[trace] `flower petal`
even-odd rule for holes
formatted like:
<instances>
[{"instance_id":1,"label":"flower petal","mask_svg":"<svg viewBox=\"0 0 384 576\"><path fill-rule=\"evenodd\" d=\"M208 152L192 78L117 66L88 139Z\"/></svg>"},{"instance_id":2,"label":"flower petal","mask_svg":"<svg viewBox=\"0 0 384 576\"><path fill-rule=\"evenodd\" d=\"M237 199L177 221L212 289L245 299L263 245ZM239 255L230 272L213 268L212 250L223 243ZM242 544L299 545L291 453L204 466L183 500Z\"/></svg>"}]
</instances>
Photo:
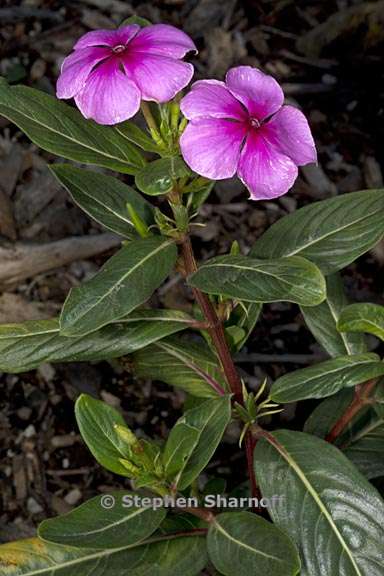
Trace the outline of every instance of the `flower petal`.
<instances>
[{"instance_id":1,"label":"flower petal","mask_svg":"<svg viewBox=\"0 0 384 576\"><path fill-rule=\"evenodd\" d=\"M170 100L183 88L189 83L193 75L194 70L192 65L169 57L152 54L139 53L137 52L131 53L130 49L121 59L127 74L135 83L139 87L143 100L152 100L159 103L166 102Z\"/></svg>"},{"instance_id":2,"label":"flower petal","mask_svg":"<svg viewBox=\"0 0 384 576\"><path fill-rule=\"evenodd\" d=\"M192 51L197 52L196 46L190 37L182 31L170 25L164 24L156 24L142 28L130 44L130 50L140 52L162 55L177 58L183 58L187 52Z\"/></svg>"},{"instance_id":3,"label":"flower petal","mask_svg":"<svg viewBox=\"0 0 384 576\"><path fill-rule=\"evenodd\" d=\"M241 153L238 170L238 175L250 192L251 198L255 200L270 199L278 197L286 193L292 186L298 174L298 169L295 163L287 156L281 153L268 142L263 135L262 130L257 130L249 133L244 147Z\"/></svg>"},{"instance_id":4,"label":"flower petal","mask_svg":"<svg viewBox=\"0 0 384 576\"><path fill-rule=\"evenodd\" d=\"M187 164L196 172L201 175L211 179L218 180L232 177L236 171L239 158L241 145L245 135L246 129L243 124L223 119L198 119L188 124L180 139L180 146L183 157Z\"/></svg>"},{"instance_id":5,"label":"flower petal","mask_svg":"<svg viewBox=\"0 0 384 576\"><path fill-rule=\"evenodd\" d=\"M58 98L65 99L71 98L77 94L83 87L93 68L100 62L110 56L110 50L105 48L95 47L91 47L76 51L69 55L63 62L60 75L57 81L56 90L56 94Z\"/></svg>"},{"instance_id":6,"label":"flower petal","mask_svg":"<svg viewBox=\"0 0 384 576\"><path fill-rule=\"evenodd\" d=\"M266 137L280 152L288 156L298 165L303 165L317 161L317 156L315 144L306 118L302 112L295 107L286 105L281 108L272 118L269 122L265 124Z\"/></svg>"},{"instance_id":7,"label":"flower petal","mask_svg":"<svg viewBox=\"0 0 384 576\"><path fill-rule=\"evenodd\" d=\"M76 50L92 46L106 46L113 47L120 44L125 45L137 34L141 27L136 24L132 24L115 30L111 29L103 29L91 31L83 35L74 46L75 51Z\"/></svg>"},{"instance_id":8,"label":"flower petal","mask_svg":"<svg viewBox=\"0 0 384 576\"><path fill-rule=\"evenodd\" d=\"M82 91L76 95L75 100L82 114L87 118L91 118L101 124L116 124L128 119L135 115L140 106L140 93L137 87L119 68L119 61L116 59L110 59L99 66L90 74Z\"/></svg>"},{"instance_id":9,"label":"flower petal","mask_svg":"<svg viewBox=\"0 0 384 576\"><path fill-rule=\"evenodd\" d=\"M242 102L249 112L251 116L255 116L260 121L274 113L282 106L284 99L284 95L280 86L272 76L265 74L258 69L247 66L240 66L231 69L227 72L226 79L227 86L234 96Z\"/></svg>"},{"instance_id":10,"label":"flower petal","mask_svg":"<svg viewBox=\"0 0 384 576\"><path fill-rule=\"evenodd\" d=\"M189 119L204 118L233 118L241 121L246 119L248 115L241 104L231 93L223 82L212 80L202 80L194 83L190 92L180 102L181 110L185 117Z\"/></svg>"}]
</instances>

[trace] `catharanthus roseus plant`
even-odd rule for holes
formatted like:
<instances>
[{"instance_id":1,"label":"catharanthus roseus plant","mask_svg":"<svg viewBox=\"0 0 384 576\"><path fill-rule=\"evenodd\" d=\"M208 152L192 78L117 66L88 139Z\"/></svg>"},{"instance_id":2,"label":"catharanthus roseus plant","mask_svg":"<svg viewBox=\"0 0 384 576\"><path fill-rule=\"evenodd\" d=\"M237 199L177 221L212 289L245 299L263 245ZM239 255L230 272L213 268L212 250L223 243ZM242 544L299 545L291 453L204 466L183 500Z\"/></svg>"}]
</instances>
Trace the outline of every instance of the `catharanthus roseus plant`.
<instances>
[{"instance_id":1,"label":"catharanthus roseus plant","mask_svg":"<svg viewBox=\"0 0 384 576\"><path fill-rule=\"evenodd\" d=\"M349 304L339 272L371 248L384 236L384 190L364 190L313 203L277 221L258 239L248 254L241 254L235 242L228 254L197 263L191 240L195 217L217 180L237 175L249 190L251 200L270 199L286 194L297 178L298 166L316 161L316 148L306 119L300 110L284 103L284 94L275 79L248 65L229 69L224 83L209 78L186 88L193 75L193 66L182 59L196 48L189 36L171 26L131 21L116 30L93 31L81 37L64 62L57 85L57 98L24 86L10 86L0 79L0 113L11 120L42 148L64 158L134 176L135 188L113 175L58 162L50 169L80 207L95 220L121 236L122 246L92 278L70 291L59 318L0 326L0 371L13 373L30 370L45 362L115 360L137 377L155 379L184 390L189 396L188 405L166 439L143 438L128 428L121 413L102 401L82 394L74 408L81 436L98 463L118 476L131 479L132 490L98 495L67 514L42 522L36 538L0 546L0 566L3 576L54 574L69 576L144 576L192 576L201 574L291 576L381 576L384 564L383 540L384 504L372 481L384 475L383 456L384 415L382 382L384 362L367 348L364 332L384 340L384 307L369 303ZM283 301L299 306L308 328L329 357L322 362L283 374L272 383L260 382L257 390L241 379L234 359L254 329L264 303ZM219 481L210 495L202 475L232 420L238 423L239 443L248 477L247 488L228 495ZM175 271L181 274L195 301L191 315L179 310L150 308L150 295ZM275 430L275 416L288 403L319 399L302 430ZM141 112L148 126L144 131L131 119ZM77 108L60 100L73 98Z\"/></svg>"}]
</instances>

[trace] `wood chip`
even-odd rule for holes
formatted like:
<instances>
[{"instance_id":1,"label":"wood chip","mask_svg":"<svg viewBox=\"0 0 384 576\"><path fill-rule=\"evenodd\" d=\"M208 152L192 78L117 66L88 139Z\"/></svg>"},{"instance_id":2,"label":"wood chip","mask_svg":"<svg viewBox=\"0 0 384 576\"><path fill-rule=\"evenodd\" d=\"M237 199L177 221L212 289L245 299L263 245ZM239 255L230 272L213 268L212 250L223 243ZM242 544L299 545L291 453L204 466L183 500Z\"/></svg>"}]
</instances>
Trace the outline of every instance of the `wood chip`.
<instances>
[{"instance_id":1,"label":"wood chip","mask_svg":"<svg viewBox=\"0 0 384 576\"><path fill-rule=\"evenodd\" d=\"M54 242L38 245L19 243L8 248L0 247L0 289L4 290L19 284L23 280L70 263L76 260L89 258L111 249L120 245L122 239L113 233L104 233L102 234L68 238Z\"/></svg>"}]
</instances>

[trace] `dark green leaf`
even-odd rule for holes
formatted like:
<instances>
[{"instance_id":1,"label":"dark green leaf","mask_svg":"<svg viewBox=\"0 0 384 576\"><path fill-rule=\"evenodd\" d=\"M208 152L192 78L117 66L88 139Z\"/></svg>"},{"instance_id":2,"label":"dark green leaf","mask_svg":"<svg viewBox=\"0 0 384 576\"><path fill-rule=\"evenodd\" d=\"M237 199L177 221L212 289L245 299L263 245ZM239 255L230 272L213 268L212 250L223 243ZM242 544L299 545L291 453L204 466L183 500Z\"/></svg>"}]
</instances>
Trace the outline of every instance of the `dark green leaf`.
<instances>
[{"instance_id":1,"label":"dark green leaf","mask_svg":"<svg viewBox=\"0 0 384 576\"><path fill-rule=\"evenodd\" d=\"M207 347L197 342L184 341L176 338L169 337L143 349L133 354L132 359L134 373L140 377L160 380L173 386L182 388L194 396L207 397L217 396L216 390L218 385L225 389L225 383L217 359Z\"/></svg>"},{"instance_id":2,"label":"dark green leaf","mask_svg":"<svg viewBox=\"0 0 384 576\"><path fill-rule=\"evenodd\" d=\"M304 431L317 436L321 438L325 438L337 421L344 413L354 397L354 389L346 388L331 396L325 399L315 408L306 421L304 427Z\"/></svg>"},{"instance_id":3,"label":"dark green leaf","mask_svg":"<svg viewBox=\"0 0 384 576\"><path fill-rule=\"evenodd\" d=\"M139 310L110 325L104 327L86 336L74 337L61 336L58 319L35 321L29 321L18 324L0 325L0 371L15 373L33 369L46 362L63 362L96 361L124 356L178 331L185 330L193 319L181 311L165 310Z\"/></svg>"},{"instance_id":4,"label":"dark green leaf","mask_svg":"<svg viewBox=\"0 0 384 576\"><path fill-rule=\"evenodd\" d=\"M338 274L333 274L327 277L327 296L326 300L317 306L305 307L301 307L302 312L306 323L308 327L317 340L331 356L335 357L347 354L360 354L366 352L367 348L363 334L343 334L338 331L337 324L341 313L344 307L348 305L348 301L345 294L342 280Z\"/></svg>"},{"instance_id":5,"label":"dark green leaf","mask_svg":"<svg viewBox=\"0 0 384 576\"><path fill-rule=\"evenodd\" d=\"M228 255L214 258L201 265L196 273L189 277L189 283L205 292L212 294L222 295L250 302L264 302L287 301L309 306L318 304L323 301L326 295L325 281L317 267L304 259L299 257L285 258L277 260L259 260L243 256L234 256Z\"/></svg>"},{"instance_id":6,"label":"dark green leaf","mask_svg":"<svg viewBox=\"0 0 384 576\"><path fill-rule=\"evenodd\" d=\"M365 332L373 334L382 340L384 340L384 306L368 303L356 303L346 307L342 312L338 322L338 330L343 334L341 335L346 336L344 333ZM352 335L348 334L346 335L350 337Z\"/></svg>"},{"instance_id":7,"label":"dark green leaf","mask_svg":"<svg viewBox=\"0 0 384 576\"><path fill-rule=\"evenodd\" d=\"M124 122L116 125L116 131L120 134L130 142L138 146L144 150L148 152L153 152L159 154L159 148L148 134L142 130L135 124L131 122Z\"/></svg>"},{"instance_id":8,"label":"dark green leaf","mask_svg":"<svg viewBox=\"0 0 384 576\"><path fill-rule=\"evenodd\" d=\"M63 164L50 165L51 170L60 182L69 192L76 203L90 216L104 226L126 237L131 238L138 235L128 213L127 204L129 203L144 222L149 226L154 223L154 212L152 206L133 189L117 179L113 177Z\"/></svg>"},{"instance_id":9,"label":"dark green leaf","mask_svg":"<svg viewBox=\"0 0 384 576\"><path fill-rule=\"evenodd\" d=\"M170 157L156 160L148 164L138 172L135 178L136 185L140 191L151 196L165 194L169 193L173 189L174 180L182 177L189 176L191 172L181 157Z\"/></svg>"},{"instance_id":10,"label":"dark green leaf","mask_svg":"<svg viewBox=\"0 0 384 576\"><path fill-rule=\"evenodd\" d=\"M133 506L132 493L112 491L105 501L105 495L95 497L65 515L46 520L39 526L39 535L42 539L59 544L83 548L91 548L102 549L119 548L137 543L149 537L159 526L165 517L167 511L163 508L143 507Z\"/></svg>"},{"instance_id":11,"label":"dark green leaf","mask_svg":"<svg viewBox=\"0 0 384 576\"><path fill-rule=\"evenodd\" d=\"M335 447L318 438L299 432L281 430L271 435L271 442L263 439L257 443L255 451L255 471L263 496L269 500L268 508L274 522L292 537L299 548L302 562L302 574L306 576L381 576L384 559L384 549L382 545L382 528L384 521L384 504L378 492L344 455ZM272 498L278 494L282 498Z\"/></svg>"},{"instance_id":12,"label":"dark green leaf","mask_svg":"<svg viewBox=\"0 0 384 576\"><path fill-rule=\"evenodd\" d=\"M193 451L199 439L199 432L195 427L183 422L177 422L175 426L171 431L164 449L163 460L165 475L167 478L172 479L182 470L188 458Z\"/></svg>"},{"instance_id":13,"label":"dark green leaf","mask_svg":"<svg viewBox=\"0 0 384 576\"><path fill-rule=\"evenodd\" d=\"M349 441L345 449L343 445L344 452L361 472L369 479L384 476L384 418L379 418L374 414L361 429L357 431Z\"/></svg>"},{"instance_id":14,"label":"dark green leaf","mask_svg":"<svg viewBox=\"0 0 384 576\"><path fill-rule=\"evenodd\" d=\"M31 140L41 148L59 156L83 163L103 166L123 173L134 174L146 163L137 149L133 146L113 127L101 126L90 120L86 120L77 110L47 94L26 86L15 86L11 87L0 77L0 113L13 122L28 135Z\"/></svg>"},{"instance_id":15,"label":"dark green leaf","mask_svg":"<svg viewBox=\"0 0 384 576\"><path fill-rule=\"evenodd\" d=\"M298 574L300 569L300 560L295 546L284 532L266 520L252 513L244 511L219 514L209 528L207 544L209 556L215 567L225 576L248 576L255 574L274 576L293 576Z\"/></svg>"},{"instance_id":16,"label":"dark green leaf","mask_svg":"<svg viewBox=\"0 0 384 576\"><path fill-rule=\"evenodd\" d=\"M207 400L195 408L186 411L171 431L164 449L163 460L166 476L173 479L173 484L177 485L181 491L191 484L208 463L217 447L231 418L231 407L230 396L223 396L218 398Z\"/></svg>"},{"instance_id":17,"label":"dark green leaf","mask_svg":"<svg viewBox=\"0 0 384 576\"><path fill-rule=\"evenodd\" d=\"M130 455L126 442L117 431L116 426L121 426L125 428L126 424L121 414L115 409L104 402L97 400L86 394L82 394L76 402L75 409L76 418L82 437L96 460L105 468L117 474L129 477L132 475L120 460L127 459Z\"/></svg>"},{"instance_id":18,"label":"dark green leaf","mask_svg":"<svg viewBox=\"0 0 384 576\"><path fill-rule=\"evenodd\" d=\"M374 246L384 234L384 221L382 216L384 211L384 190L366 190L341 195L336 197L313 203L281 219L267 230L265 234L258 240L252 249L250 255L256 258L277 258L289 256L300 255L305 257L317 264L324 273L328 274L343 268Z\"/></svg>"},{"instance_id":19,"label":"dark green leaf","mask_svg":"<svg viewBox=\"0 0 384 576\"><path fill-rule=\"evenodd\" d=\"M204 184L200 189L200 187L191 193L188 199L188 204L191 208L191 212L198 212L200 208L208 198L215 184L216 183L212 181L208 181L208 183Z\"/></svg>"},{"instance_id":20,"label":"dark green leaf","mask_svg":"<svg viewBox=\"0 0 384 576\"><path fill-rule=\"evenodd\" d=\"M71 290L64 305L60 320L61 332L67 336L78 336L86 334L126 315L143 303L151 296L153 292L165 279L173 268L177 255L177 249L171 240L160 237L149 237L144 239L134 240L121 248L101 269L92 279Z\"/></svg>"},{"instance_id":21,"label":"dark green leaf","mask_svg":"<svg viewBox=\"0 0 384 576\"><path fill-rule=\"evenodd\" d=\"M334 394L343 388L352 387L384 374L384 364L376 354L343 356L289 373L276 380L271 389L271 398L274 402L285 403L311 398L322 398Z\"/></svg>"},{"instance_id":22,"label":"dark green leaf","mask_svg":"<svg viewBox=\"0 0 384 576\"><path fill-rule=\"evenodd\" d=\"M200 536L180 536L171 534L163 536L155 536L146 542L114 549L101 550L93 549L79 549L72 547L46 543L39 539L24 540L0 546L0 570L3 576L81 576L199 576L207 561L205 539Z\"/></svg>"}]
</instances>

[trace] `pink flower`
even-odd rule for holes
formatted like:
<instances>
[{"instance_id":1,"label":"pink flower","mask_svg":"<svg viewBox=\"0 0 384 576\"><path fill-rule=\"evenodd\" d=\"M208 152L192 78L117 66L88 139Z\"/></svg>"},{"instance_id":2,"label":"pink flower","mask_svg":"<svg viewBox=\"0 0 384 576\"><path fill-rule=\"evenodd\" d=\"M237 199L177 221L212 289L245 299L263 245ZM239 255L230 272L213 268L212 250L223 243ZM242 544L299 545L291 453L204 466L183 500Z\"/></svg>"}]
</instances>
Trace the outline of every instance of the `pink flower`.
<instances>
[{"instance_id":1,"label":"pink flower","mask_svg":"<svg viewBox=\"0 0 384 576\"><path fill-rule=\"evenodd\" d=\"M294 107L283 104L284 97L282 89L274 79L258 70L248 66L241 66L228 70L225 82L213 80L205 80L194 83L191 90L181 101L181 110L189 122L180 140L181 151L185 161L195 172L214 181L231 177L236 173L250 192L251 198L257 200L274 198L285 194L292 186L298 174L298 166L313 162L317 159L315 146L308 123L304 115Z\"/></svg>"},{"instance_id":2,"label":"pink flower","mask_svg":"<svg viewBox=\"0 0 384 576\"><path fill-rule=\"evenodd\" d=\"M100 124L117 124L135 115L139 109L141 100L152 100L159 103L168 101L190 82L194 71L193 66L180 60L188 51L196 50L194 43L185 33L172 26L163 24L152 25L141 29L138 25L134 24L114 30L98 30L87 33L78 40L74 47L74 52L64 60L57 84L57 97L63 99L74 98L79 109L86 118L92 118Z\"/></svg>"}]
</instances>

